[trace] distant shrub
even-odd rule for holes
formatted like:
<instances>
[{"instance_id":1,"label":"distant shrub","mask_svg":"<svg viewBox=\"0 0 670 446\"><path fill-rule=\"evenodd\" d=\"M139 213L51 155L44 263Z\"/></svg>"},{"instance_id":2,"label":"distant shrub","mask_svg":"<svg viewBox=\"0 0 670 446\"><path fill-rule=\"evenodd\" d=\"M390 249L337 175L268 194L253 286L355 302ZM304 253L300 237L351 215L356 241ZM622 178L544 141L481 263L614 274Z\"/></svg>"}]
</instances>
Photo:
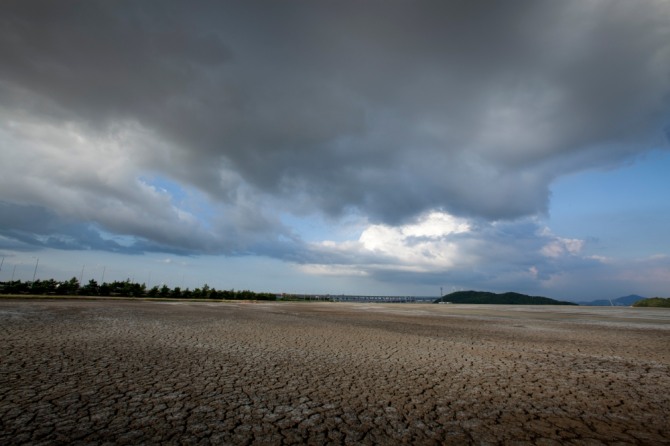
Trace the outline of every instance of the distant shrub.
<instances>
[{"instance_id":1,"label":"distant shrub","mask_svg":"<svg viewBox=\"0 0 670 446\"><path fill-rule=\"evenodd\" d=\"M85 285L81 286L74 276L71 280L63 281L57 281L52 279L23 282L21 280L0 282L0 294L47 295L62 295L132 297L136 297L196 299L212 299L251 300L276 300L276 294L265 292L255 292L247 290L236 291L232 289L219 291L206 284L202 287L193 289L177 287L172 289L166 285L152 287L148 290L144 283L136 283L130 280L98 283L92 279Z\"/></svg>"},{"instance_id":2,"label":"distant shrub","mask_svg":"<svg viewBox=\"0 0 670 446\"><path fill-rule=\"evenodd\" d=\"M636 307L665 307L670 308L670 298L652 297L654 298L649 298L641 300L637 302L632 306Z\"/></svg>"}]
</instances>

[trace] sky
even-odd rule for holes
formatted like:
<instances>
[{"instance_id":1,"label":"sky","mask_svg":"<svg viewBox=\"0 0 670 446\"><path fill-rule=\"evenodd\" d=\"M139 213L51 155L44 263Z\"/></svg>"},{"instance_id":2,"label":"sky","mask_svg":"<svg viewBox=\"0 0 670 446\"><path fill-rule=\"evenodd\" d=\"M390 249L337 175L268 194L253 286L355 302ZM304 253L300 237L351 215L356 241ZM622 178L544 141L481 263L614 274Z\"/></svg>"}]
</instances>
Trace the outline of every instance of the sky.
<instances>
[{"instance_id":1,"label":"sky","mask_svg":"<svg viewBox=\"0 0 670 446\"><path fill-rule=\"evenodd\" d=\"M629 295L670 296L670 3L660 0L382 1L73 1L7 0L0 5L0 279L130 280L160 285L297 293L431 296L458 290L512 291L576 301Z\"/></svg>"}]
</instances>

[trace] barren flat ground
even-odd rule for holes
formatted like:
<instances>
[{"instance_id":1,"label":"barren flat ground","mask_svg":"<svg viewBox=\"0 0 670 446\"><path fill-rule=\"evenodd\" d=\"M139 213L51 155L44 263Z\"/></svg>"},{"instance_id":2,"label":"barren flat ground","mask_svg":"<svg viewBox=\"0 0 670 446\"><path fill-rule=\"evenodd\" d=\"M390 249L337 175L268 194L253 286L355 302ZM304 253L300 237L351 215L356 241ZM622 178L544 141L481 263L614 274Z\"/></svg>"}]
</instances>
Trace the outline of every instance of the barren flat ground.
<instances>
[{"instance_id":1,"label":"barren flat ground","mask_svg":"<svg viewBox=\"0 0 670 446\"><path fill-rule=\"evenodd\" d=\"M0 444L256 444L620 444L670 444L670 310L650 308L438 305L410 304L158 302L118 300L30 300L0 299Z\"/></svg>"}]
</instances>

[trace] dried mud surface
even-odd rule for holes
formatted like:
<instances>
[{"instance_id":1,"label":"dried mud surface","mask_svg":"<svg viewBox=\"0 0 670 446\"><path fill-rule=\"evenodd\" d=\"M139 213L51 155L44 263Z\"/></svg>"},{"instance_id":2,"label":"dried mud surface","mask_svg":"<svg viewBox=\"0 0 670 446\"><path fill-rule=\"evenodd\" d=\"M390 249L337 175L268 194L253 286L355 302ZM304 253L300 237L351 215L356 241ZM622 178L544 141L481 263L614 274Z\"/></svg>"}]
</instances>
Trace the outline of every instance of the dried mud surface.
<instances>
[{"instance_id":1,"label":"dried mud surface","mask_svg":"<svg viewBox=\"0 0 670 446\"><path fill-rule=\"evenodd\" d=\"M478 306L414 304L278 303L178 303L134 301L0 300L0 444L338 444L619 444L670 444L670 311L659 309Z\"/></svg>"}]
</instances>

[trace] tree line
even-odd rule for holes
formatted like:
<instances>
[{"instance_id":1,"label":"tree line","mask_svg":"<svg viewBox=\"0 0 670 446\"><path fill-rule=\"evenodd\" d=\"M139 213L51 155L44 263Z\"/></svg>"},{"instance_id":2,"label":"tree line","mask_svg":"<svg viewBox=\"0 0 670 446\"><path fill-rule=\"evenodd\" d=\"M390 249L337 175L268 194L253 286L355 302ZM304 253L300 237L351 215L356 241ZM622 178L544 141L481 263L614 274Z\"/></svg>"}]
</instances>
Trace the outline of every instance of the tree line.
<instances>
[{"instance_id":1,"label":"tree line","mask_svg":"<svg viewBox=\"0 0 670 446\"><path fill-rule=\"evenodd\" d=\"M100 284L92 278L86 285L81 285L75 276L71 279L66 281L58 281L53 279L29 281L18 280L14 281L0 282L0 294L50 295L77 296L109 296L159 298L204 299L257 300L276 300L277 296L272 293L259 293L247 290L217 290L205 284L201 287L193 289L177 287L171 288L165 285L148 288L145 284L133 282L129 279L122 281L104 282Z\"/></svg>"}]
</instances>

